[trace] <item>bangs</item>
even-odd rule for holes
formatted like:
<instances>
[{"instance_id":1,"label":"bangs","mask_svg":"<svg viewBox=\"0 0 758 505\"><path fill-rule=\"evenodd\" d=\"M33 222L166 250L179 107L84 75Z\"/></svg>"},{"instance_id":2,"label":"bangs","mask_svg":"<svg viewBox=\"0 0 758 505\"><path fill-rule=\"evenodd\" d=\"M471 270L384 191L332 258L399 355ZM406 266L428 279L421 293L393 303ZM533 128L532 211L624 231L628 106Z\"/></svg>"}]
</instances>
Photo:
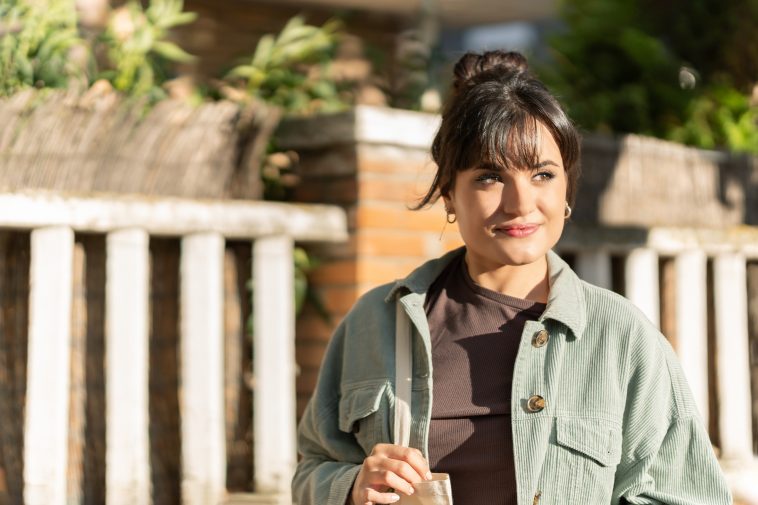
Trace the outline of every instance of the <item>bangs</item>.
<instances>
[{"instance_id":1,"label":"bangs","mask_svg":"<svg viewBox=\"0 0 758 505\"><path fill-rule=\"evenodd\" d=\"M496 117L489 120L485 119L475 129L475 136L462 146L460 152L461 158L456 165L456 171L462 171L485 165L492 165L507 170L526 170L535 166L540 162L539 158L541 139L541 133L538 120L525 111L518 111L518 114L500 114Z\"/></svg>"},{"instance_id":2,"label":"bangs","mask_svg":"<svg viewBox=\"0 0 758 505\"><path fill-rule=\"evenodd\" d=\"M529 170L540 162L539 157L541 141L541 133L536 119L521 110L515 117L504 118L487 128L481 140L479 155L476 165L491 164L506 170Z\"/></svg>"}]
</instances>

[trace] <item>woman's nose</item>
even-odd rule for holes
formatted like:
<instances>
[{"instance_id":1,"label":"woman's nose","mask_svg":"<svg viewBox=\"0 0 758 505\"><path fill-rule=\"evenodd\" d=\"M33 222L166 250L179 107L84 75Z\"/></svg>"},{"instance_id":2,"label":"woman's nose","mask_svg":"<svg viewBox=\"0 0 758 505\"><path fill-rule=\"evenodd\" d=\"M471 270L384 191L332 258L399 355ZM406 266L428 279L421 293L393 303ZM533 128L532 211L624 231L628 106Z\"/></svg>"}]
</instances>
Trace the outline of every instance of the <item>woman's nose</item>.
<instances>
[{"instance_id":1,"label":"woman's nose","mask_svg":"<svg viewBox=\"0 0 758 505\"><path fill-rule=\"evenodd\" d=\"M502 203L503 209L507 215L522 216L527 216L534 210L535 200L534 189L528 180L522 177L517 176L507 181L503 188Z\"/></svg>"}]
</instances>

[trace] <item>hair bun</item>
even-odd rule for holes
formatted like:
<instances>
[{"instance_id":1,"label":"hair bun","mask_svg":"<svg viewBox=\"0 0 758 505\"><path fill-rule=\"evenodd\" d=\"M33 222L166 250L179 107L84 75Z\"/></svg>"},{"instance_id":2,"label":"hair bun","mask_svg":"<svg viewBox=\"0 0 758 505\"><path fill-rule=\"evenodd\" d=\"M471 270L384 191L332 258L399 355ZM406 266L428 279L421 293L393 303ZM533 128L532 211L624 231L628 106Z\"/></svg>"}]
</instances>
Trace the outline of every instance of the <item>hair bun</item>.
<instances>
[{"instance_id":1,"label":"hair bun","mask_svg":"<svg viewBox=\"0 0 758 505\"><path fill-rule=\"evenodd\" d=\"M521 53L515 52L508 52L500 50L488 51L482 54L467 52L456 64L454 68L454 81L453 86L455 90L459 90L464 86L472 82L479 76L484 73L488 73L499 70L505 73L519 73L528 71L528 65L527 60Z\"/></svg>"}]
</instances>

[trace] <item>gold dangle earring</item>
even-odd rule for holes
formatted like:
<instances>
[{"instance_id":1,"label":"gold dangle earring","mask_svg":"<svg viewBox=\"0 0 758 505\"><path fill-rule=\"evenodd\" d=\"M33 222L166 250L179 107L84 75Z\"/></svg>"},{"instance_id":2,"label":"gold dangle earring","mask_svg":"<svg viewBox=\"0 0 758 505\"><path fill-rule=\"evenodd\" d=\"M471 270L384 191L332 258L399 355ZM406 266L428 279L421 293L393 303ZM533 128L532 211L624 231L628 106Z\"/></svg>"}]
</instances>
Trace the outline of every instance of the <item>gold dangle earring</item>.
<instances>
[{"instance_id":1,"label":"gold dangle earring","mask_svg":"<svg viewBox=\"0 0 758 505\"><path fill-rule=\"evenodd\" d=\"M565 207L564 218L567 219L571 216L572 212L572 208L569 206L568 202L566 202Z\"/></svg>"}]
</instances>

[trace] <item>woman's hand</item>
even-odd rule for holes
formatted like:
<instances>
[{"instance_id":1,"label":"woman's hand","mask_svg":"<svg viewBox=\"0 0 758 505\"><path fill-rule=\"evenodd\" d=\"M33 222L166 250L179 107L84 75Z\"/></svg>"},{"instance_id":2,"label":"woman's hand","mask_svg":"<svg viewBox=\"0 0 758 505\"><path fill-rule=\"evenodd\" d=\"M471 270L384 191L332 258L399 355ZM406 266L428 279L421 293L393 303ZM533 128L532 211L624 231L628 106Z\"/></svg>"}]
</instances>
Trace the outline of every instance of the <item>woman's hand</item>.
<instances>
[{"instance_id":1,"label":"woman's hand","mask_svg":"<svg viewBox=\"0 0 758 505\"><path fill-rule=\"evenodd\" d=\"M431 479L428 463L419 450L391 444L376 444L371 453L364 461L354 483L351 494L352 505L362 505L389 504L398 501L400 496L393 492L387 492L390 488L410 496L414 491L412 484Z\"/></svg>"}]
</instances>

